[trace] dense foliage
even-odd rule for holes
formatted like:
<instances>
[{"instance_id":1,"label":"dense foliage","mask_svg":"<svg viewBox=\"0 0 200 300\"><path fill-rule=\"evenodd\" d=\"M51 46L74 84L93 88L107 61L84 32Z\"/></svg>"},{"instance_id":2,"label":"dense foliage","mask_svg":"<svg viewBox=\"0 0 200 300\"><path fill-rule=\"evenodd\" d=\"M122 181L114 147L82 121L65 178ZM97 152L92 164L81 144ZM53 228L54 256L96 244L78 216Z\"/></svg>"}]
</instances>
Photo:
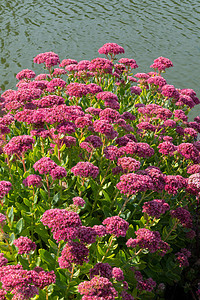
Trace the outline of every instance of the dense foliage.
<instances>
[{"instance_id":1,"label":"dense foliage","mask_svg":"<svg viewBox=\"0 0 200 300\"><path fill-rule=\"evenodd\" d=\"M1 233L0 250L0 299L81 299L85 300L122 299L164 299L165 288L178 282L197 299L200 293L198 287L199 225L200 159L200 142L196 140L200 129L200 117L196 117L192 123L188 121L188 114L191 108L200 103L194 91L190 89L178 89L167 83L163 76L166 69L174 66L168 58L158 57L150 67L154 70L146 74L133 72L138 66L134 59L122 58L116 63L116 55L124 53L123 47L109 42L99 49L99 54L105 54L107 58L96 58L91 61L84 60L79 62L73 59L64 59L61 63L58 55L52 52L41 53L34 58L34 63L43 64L47 73L37 75L31 70L25 69L17 74L17 89L4 91L1 96L0 141L0 225Z\"/></svg>"}]
</instances>

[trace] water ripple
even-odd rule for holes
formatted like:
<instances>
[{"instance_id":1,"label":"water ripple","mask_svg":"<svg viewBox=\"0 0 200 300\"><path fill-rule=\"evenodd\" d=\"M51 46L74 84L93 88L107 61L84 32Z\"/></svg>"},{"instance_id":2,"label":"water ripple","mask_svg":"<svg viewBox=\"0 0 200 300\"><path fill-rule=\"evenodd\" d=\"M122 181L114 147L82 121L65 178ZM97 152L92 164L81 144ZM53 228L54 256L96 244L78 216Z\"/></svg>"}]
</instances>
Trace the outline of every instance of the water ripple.
<instances>
[{"instance_id":1,"label":"water ripple","mask_svg":"<svg viewBox=\"0 0 200 300\"><path fill-rule=\"evenodd\" d=\"M3 89L14 88L16 82L14 75L23 68L33 68L40 73L41 67L33 65L32 58L41 52L50 51L57 52L62 59L69 57L76 59L90 59L99 56L98 50L105 42L115 42L125 47L125 56L136 59L140 66L140 71L144 70L149 71L148 67L155 58L162 55L171 59L174 64L174 70L169 70L166 76L168 82L180 88L189 87L195 89L200 97L200 76L199 72L200 66L200 35L199 31L200 25L199 15L200 11L200 2L196 0L148 0L144 1L124 0L103 1L95 0L79 1L71 0L67 1L59 0L1 0L0 7L0 30L1 36L0 40L1 60L0 85Z\"/></svg>"}]
</instances>

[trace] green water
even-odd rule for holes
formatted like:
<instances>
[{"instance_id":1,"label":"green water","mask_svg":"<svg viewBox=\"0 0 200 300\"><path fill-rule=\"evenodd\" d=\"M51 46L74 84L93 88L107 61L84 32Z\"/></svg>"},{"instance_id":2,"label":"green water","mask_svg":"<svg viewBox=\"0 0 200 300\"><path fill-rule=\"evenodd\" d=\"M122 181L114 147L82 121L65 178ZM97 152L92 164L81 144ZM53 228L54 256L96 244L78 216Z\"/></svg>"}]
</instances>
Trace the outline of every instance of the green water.
<instances>
[{"instance_id":1,"label":"green water","mask_svg":"<svg viewBox=\"0 0 200 300\"><path fill-rule=\"evenodd\" d=\"M195 90L200 98L200 0L160 1L156 0L147 1L119 0L78 1L56 0L0 0L0 86L3 90L15 87L16 81L15 76L21 69L26 68L34 69L37 74L42 71L41 67L33 64L33 57L42 52L53 51L59 54L61 60L65 58L72 58L78 60L95 58L99 56L98 49L105 43L114 41L125 48L125 57L136 59L139 67L136 72L143 72L150 71L149 67L157 56L167 57L173 61L174 68L169 69L165 75L168 83L178 88L191 88ZM192 115L200 114L200 108L196 107Z\"/></svg>"}]
</instances>

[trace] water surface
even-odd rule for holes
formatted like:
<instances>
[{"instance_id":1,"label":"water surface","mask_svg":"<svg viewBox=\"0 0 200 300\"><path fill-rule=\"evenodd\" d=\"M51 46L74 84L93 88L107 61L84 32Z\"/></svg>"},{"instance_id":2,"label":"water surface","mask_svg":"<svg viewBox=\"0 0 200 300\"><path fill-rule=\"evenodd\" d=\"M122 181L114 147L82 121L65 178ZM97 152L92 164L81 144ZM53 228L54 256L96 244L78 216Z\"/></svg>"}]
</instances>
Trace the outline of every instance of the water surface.
<instances>
[{"instance_id":1,"label":"water surface","mask_svg":"<svg viewBox=\"0 0 200 300\"><path fill-rule=\"evenodd\" d=\"M168 83L178 88L191 88L195 90L200 98L200 0L149 0L145 1L137 0L112 0L108 1L102 0L83 0L79 1L71 0L1 0L0 5L0 87L4 90L10 88L15 88L16 81L15 76L22 68L32 68L37 74L42 71L41 66L33 65L33 57L42 52L53 51L59 54L61 60L65 58L72 58L78 60L95 58L99 56L98 50L104 43L111 42L117 43L125 48L125 57L136 59L139 66L138 72L150 71L149 67L155 58L162 56L167 57L173 61L174 68L169 69L165 75ZM196 108L194 114L200 113L200 108Z\"/></svg>"}]
</instances>

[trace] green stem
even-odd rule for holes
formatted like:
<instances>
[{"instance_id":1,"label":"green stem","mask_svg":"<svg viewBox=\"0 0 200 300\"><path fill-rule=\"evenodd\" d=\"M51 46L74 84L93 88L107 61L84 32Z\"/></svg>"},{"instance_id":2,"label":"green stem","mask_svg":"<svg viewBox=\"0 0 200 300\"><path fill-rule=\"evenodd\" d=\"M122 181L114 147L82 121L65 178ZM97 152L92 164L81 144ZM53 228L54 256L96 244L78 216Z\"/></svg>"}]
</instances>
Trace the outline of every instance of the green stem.
<instances>
[{"instance_id":1,"label":"green stem","mask_svg":"<svg viewBox=\"0 0 200 300\"><path fill-rule=\"evenodd\" d=\"M115 236L112 236L109 244L105 254L102 258L101 263L103 262L106 257L106 256L108 253L112 245L112 244L114 237Z\"/></svg>"},{"instance_id":2,"label":"green stem","mask_svg":"<svg viewBox=\"0 0 200 300\"><path fill-rule=\"evenodd\" d=\"M165 242L169 237L171 235L172 231L174 231L175 230L177 226L179 221L177 219L174 225L167 235L163 241Z\"/></svg>"}]
</instances>

